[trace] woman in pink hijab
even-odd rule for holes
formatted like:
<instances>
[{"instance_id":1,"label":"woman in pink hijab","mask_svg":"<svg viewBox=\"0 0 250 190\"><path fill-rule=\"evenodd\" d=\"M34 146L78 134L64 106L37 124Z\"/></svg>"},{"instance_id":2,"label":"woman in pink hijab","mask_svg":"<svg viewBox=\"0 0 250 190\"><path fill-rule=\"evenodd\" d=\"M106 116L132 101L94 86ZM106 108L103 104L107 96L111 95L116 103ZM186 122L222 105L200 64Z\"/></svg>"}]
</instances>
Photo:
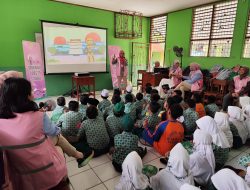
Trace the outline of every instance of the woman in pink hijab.
<instances>
[{"instance_id":1,"label":"woman in pink hijab","mask_svg":"<svg viewBox=\"0 0 250 190\"><path fill-rule=\"evenodd\" d=\"M185 91L189 91L191 90L192 92L197 91L201 91L203 87L203 75L200 69L200 68L199 64L195 63L191 63L190 66L190 72L189 76L182 76L183 80L184 79L186 80L182 82L174 89L177 90L181 90L182 92L182 96L184 99L184 95Z\"/></svg>"},{"instance_id":2,"label":"woman in pink hijab","mask_svg":"<svg viewBox=\"0 0 250 190\"><path fill-rule=\"evenodd\" d=\"M180 68L180 64L179 60L175 60L172 67L170 69L169 77L172 79L174 87L177 87L182 81L182 69Z\"/></svg>"}]
</instances>

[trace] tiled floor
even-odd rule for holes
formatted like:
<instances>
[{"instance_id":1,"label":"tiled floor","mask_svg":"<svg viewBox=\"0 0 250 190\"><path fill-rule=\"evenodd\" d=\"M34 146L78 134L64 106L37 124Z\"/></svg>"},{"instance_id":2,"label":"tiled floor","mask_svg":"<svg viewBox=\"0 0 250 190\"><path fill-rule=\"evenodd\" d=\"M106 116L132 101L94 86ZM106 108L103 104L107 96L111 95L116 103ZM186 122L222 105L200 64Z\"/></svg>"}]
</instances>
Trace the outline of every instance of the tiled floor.
<instances>
[{"instance_id":1,"label":"tiled floor","mask_svg":"<svg viewBox=\"0 0 250 190\"><path fill-rule=\"evenodd\" d=\"M112 158L109 154L101 156L97 158L92 159L89 164L80 169L77 167L77 163L75 159L71 157L66 156L67 167L68 169L68 174L70 181L70 186L72 190L86 190L84 189L93 190L114 190L115 185L119 182L120 176L121 174L116 172L113 167L111 162ZM237 150L231 150L229 155L229 159L226 165L230 165L237 168L245 169L238 165L237 162L240 156L250 154L250 149L246 146L245 146ZM148 152L143 159L143 164L150 164L155 166L158 168L162 168L165 166L159 162L160 155L152 148L148 146ZM68 103L72 98L66 96L66 102ZM101 100L100 99L100 92L97 92L97 99ZM49 97L52 99L56 100L57 97ZM139 143L140 146L144 147L144 146ZM44 101L48 98L41 100Z\"/></svg>"},{"instance_id":2,"label":"tiled floor","mask_svg":"<svg viewBox=\"0 0 250 190\"><path fill-rule=\"evenodd\" d=\"M121 175L115 171L112 165L111 159L110 155L103 155L97 158L93 158L88 165L80 169L77 168L77 164L74 158L70 158L66 156L67 165L69 177L71 185L71 189L76 190L83 190L87 189L92 190L114 190L115 186L119 181ZM225 164L241 169L245 169L237 164L237 160L238 160L240 156L245 155L250 153L250 149L245 146L240 149L236 150L231 150L230 153L228 162ZM155 166L158 168L162 168L165 166L159 162L160 155L153 149L149 147L147 155L143 159L143 164L150 164ZM142 145L139 143L140 147Z\"/></svg>"}]
</instances>

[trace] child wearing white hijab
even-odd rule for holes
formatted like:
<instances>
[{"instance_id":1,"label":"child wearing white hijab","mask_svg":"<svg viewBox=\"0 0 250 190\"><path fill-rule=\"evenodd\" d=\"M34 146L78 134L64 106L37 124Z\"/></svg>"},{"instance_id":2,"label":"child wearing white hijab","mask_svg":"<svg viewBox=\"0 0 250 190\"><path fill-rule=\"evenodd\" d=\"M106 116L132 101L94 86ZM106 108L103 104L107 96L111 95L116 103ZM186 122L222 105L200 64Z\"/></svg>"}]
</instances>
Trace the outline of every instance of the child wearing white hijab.
<instances>
[{"instance_id":1,"label":"child wearing white hijab","mask_svg":"<svg viewBox=\"0 0 250 190\"><path fill-rule=\"evenodd\" d=\"M230 129L229 119L229 115L227 113L221 112L216 112L215 115L214 119L217 124L217 125L224 133L225 134L230 146L230 149L233 145L233 135Z\"/></svg>"},{"instance_id":2,"label":"child wearing white hijab","mask_svg":"<svg viewBox=\"0 0 250 190\"><path fill-rule=\"evenodd\" d=\"M232 126L231 127L235 129L233 130L231 129L233 133L234 139L233 147L235 148L239 148L240 147L244 144L245 144L248 137L248 131L245 125L244 120L243 114L241 109L239 107L233 106L228 106L229 121ZM238 135L238 139L237 137Z\"/></svg>"},{"instance_id":3,"label":"child wearing white hijab","mask_svg":"<svg viewBox=\"0 0 250 190\"><path fill-rule=\"evenodd\" d=\"M182 185L180 189L181 190L200 190L200 188L196 187L186 183L187 184Z\"/></svg>"},{"instance_id":4,"label":"child wearing white hijab","mask_svg":"<svg viewBox=\"0 0 250 190\"><path fill-rule=\"evenodd\" d=\"M134 152L129 153L125 159L122 165L123 172L122 173L119 184L116 185L115 190L144 190L148 188L149 186L149 182L147 176L146 177L143 173L142 175L142 170L143 166L142 161L140 157L136 151L132 151Z\"/></svg>"},{"instance_id":5,"label":"child wearing white hijab","mask_svg":"<svg viewBox=\"0 0 250 190\"><path fill-rule=\"evenodd\" d=\"M187 150L183 147L181 143L177 143L174 147L170 152L169 158L167 166L154 176L150 178L150 183L153 190L179 190L182 185L186 183L188 183L194 185L194 182L193 177L190 170L189 163L189 156Z\"/></svg>"},{"instance_id":6,"label":"child wearing white hijab","mask_svg":"<svg viewBox=\"0 0 250 190\"><path fill-rule=\"evenodd\" d=\"M208 190L244 190L248 190L250 189L245 181L233 171L229 169L222 169L212 176L211 180L212 182L211 187L208 188Z\"/></svg>"},{"instance_id":7,"label":"child wearing white hijab","mask_svg":"<svg viewBox=\"0 0 250 190\"><path fill-rule=\"evenodd\" d=\"M196 121L197 126L203 131L205 131L211 135L213 140L213 150L215 159L216 167L215 171L216 170L220 169L226 162L229 156L229 150L230 146L228 141L225 135L221 129L219 128L218 127L215 121L212 117L208 116L205 116Z\"/></svg>"},{"instance_id":8,"label":"child wearing white hijab","mask_svg":"<svg viewBox=\"0 0 250 190\"><path fill-rule=\"evenodd\" d=\"M248 128L248 138L250 138L250 104L246 105L243 109L243 114L245 118L245 122L244 120L247 130Z\"/></svg>"},{"instance_id":9,"label":"child wearing white hijab","mask_svg":"<svg viewBox=\"0 0 250 190\"><path fill-rule=\"evenodd\" d=\"M193 177L194 175L194 180L200 185L205 187L211 177L214 173L215 169L215 160L213 151L212 146L212 139L211 135L199 129L195 129L197 130L194 133L194 137L193 141L194 145L194 151L190 156L190 169L192 172Z\"/></svg>"}]
</instances>

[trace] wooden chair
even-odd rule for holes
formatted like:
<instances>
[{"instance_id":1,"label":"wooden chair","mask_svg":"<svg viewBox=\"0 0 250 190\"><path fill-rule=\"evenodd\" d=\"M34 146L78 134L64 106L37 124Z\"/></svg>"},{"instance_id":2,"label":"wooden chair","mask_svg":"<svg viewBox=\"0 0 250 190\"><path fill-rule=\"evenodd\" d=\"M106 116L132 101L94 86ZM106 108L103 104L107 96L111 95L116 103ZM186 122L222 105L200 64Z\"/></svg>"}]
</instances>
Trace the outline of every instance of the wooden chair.
<instances>
[{"instance_id":1,"label":"wooden chair","mask_svg":"<svg viewBox=\"0 0 250 190\"><path fill-rule=\"evenodd\" d=\"M138 86L142 86L142 77L143 73L146 73L146 70L138 70L137 73L138 77L137 75L137 89L138 91Z\"/></svg>"},{"instance_id":2,"label":"wooden chair","mask_svg":"<svg viewBox=\"0 0 250 190\"><path fill-rule=\"evenodd\" d=\"M216 98L216 103L220 105L222 104L223 100L223 98L226 94L227 93L228 81L226 80L210 79L209 86L209 87L204 93L204 98L205 102L207 101L207 97L210 96L215 96Z\"/></svg>"}]
</instances>

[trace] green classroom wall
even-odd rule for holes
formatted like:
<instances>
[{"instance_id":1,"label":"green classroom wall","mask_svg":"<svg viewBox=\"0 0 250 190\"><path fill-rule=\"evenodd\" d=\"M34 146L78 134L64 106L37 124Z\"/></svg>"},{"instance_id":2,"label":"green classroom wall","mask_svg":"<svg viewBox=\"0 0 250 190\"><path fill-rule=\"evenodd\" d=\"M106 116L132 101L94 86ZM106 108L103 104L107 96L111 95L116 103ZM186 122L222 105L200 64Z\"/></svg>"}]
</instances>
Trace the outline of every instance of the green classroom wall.
<instances>
[{"instance_id":1,"label":"green classroom wall","mask_svg":"<svg viewBox=\"0 0 250 190\"><path fill-rule=\"evenodd\" d=\"M132 42L137 42L148 43L150 30L150 19L143 17L143 36L139 39L127 40L114 38L114 14L113 12L84 7L55 2L47 0L3 0L1 3L0 20L1 24L0 37L1 47L0 66L0 70L12 70L24 71L24 64L21 40L35 41L34 36L35 32L41 32L41 25L39 20L45 20L70 23L77 23L90 26L108 28L108 45L117 45L124 49L129 63L132 61ZM190 39L192 27L192 15L193 9L191 8L174 12L168 14L166 43L165 54L165 65L169 66L177 57L173 53L172 49L175 44L184 48L183 64L184 68L192 62L196 62L200 63L202 68L210 68L215 64L222 64L226 67L231 67L237 64L246 65L250 66L250 59L246 59L242 58L246 26L250 4L250 0L239 0L237 11L231 54L230 58L202 57L189 57L190 45ZM66 74L62 75L45 75L47 91L47 95L59 95L71 90L71 74ZM96 89L100 90L104 88L112 89L110 73L99 73L94 75L96 78ZM109 61L107 70L109 71Z\"/></svg>"},{"instance_id":2,"label":"green classroom wall","mask_svg":"<svg viewBox=\"0 0 250 190\"><path fill-rule=\"evenodd\" d=\"M57 21L55 22L77 23L89 26L107 28L108 30L108 38L107 45L118 45L125 51L129 64L131 63L132 47L132 42L138 42L147 43L149 38L149 18L143 18L143 33L142 38L130 40L114 38L114 14L113 12L84 7L55 2L47 0L1 0L0 5L1 9L0 14L0 21L1 25L0 34L0 40L1 44L0 53L0 70L13 70L24 71L24 62L22 46L22 40L35 41L35 32L41 32L41 25L40 20ZM45 77L48 96L64 94L71 89L71 74L59 75L46 75ZM96 89L99 90L106 88L111 89L112 87L110 72L106 73L96 73L92 74L96 77ZM107 69L109 72L109 59Z\"/></svg>"},{"instance_id":3,"label":"green classroom wall","mask_svg":"<svg viewBox=\"0 0 250 190\"><path fill-rule=\"evenodd\" d=\"M238 0L237 12L234 31L232 46L231 50L231 54L229 58L203 57L193 57L189 56L190 46L190 40L192 29L192 14L193 10L192 8L179 11L168 14L167 31L166 43L165 62L168 67L175 59L179 59L174 54L172 49L174 45L182 46L184 50L183 63L184 68L192 62L196 62L200 64L202 68L211 68L215 64L221 64L229 68L237 64L250 66L250 59L242 58L245 35L250 3L250 0Z\"/></svg>"}]
</instances>

